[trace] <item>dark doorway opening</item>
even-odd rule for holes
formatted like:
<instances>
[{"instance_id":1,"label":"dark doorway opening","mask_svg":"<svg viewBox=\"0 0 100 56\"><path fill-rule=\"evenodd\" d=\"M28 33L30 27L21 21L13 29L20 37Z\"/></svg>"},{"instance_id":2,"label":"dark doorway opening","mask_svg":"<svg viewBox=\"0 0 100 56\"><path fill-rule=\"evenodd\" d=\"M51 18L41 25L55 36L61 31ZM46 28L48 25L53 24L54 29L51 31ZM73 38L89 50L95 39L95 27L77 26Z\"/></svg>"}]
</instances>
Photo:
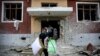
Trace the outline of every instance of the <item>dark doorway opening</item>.
<instances>
[{"instance_id":1,"label":"dark doorway opening","mask_svg":"<svg viewBox=\"0 0 100 56\"><path fill-rule=\"evenodd\" d=\"M53 26L52 27L54 28L52 29L57 29L57 40L60 36L60 29L59 25L60 27L59 21L61 20L52 20L48 21L46 20L42 20L41 23L41 29L45 27Z\"/></svg>"}]
</instances>

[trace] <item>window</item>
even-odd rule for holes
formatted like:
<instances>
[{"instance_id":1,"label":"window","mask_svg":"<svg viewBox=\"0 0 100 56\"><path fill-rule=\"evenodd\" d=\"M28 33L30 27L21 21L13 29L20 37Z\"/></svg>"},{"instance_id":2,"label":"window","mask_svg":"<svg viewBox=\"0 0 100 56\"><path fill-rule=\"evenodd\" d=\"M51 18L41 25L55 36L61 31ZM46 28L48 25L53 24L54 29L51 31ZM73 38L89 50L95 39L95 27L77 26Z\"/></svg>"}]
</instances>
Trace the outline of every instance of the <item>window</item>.
<instances>
[{"instance_id":1,"label":"window","mask_svg":"<svg viewBox=\"0 0 100 56\"><path fill-rule=\"evenodd\" d=\"M23 16L23 2L21 1L2 1L2 22L13 22L15 20L19 20L21 23Z\"/></svg>"},{"instance_id":2,"label":"window","mask_svg":"<svg viewBox=\"0 0 100 56\"><path fill-rule=\"evenodd\" d=\"M56 7L57 5L57 3L42 3L42 7Z\"/></svg>"},{"instance_id":3,"label":"window","mask_svg":"<svg viewBox=\"0 0 100 56\"><path fill-rule=\"evenodd\" d=\"M77 7L76 5L77 9L77 15L78 21L85 21L83 20L88 21L99 21L98 13L99 11L98 12L99 8L99 3L93 2L95 3L91 2L77 2Z\"/></svg>"}]
</instances>

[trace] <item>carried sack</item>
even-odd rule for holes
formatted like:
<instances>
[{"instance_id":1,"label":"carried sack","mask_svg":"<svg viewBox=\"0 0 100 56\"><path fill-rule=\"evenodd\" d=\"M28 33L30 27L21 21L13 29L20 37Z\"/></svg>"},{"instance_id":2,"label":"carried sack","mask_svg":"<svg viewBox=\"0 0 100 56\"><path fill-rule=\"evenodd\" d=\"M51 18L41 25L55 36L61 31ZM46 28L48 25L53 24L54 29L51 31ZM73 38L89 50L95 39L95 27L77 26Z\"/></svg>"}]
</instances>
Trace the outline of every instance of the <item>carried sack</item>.
<instances>
[{"instance_id":1,"label":"carried sack","mask_svg":"<svg viewBox=\"0 0 100 56\"><path fill-rule=\"evenodd\" d=\"M48 53L51 54L55 54L56 52L56 41L53 39L49 39L48 44Z\"/></svg>"},{"instance_id":2,"label":"carried sack","mask_svg":"<svg viewBox=\"0 0 100 56\"><path fill-rule=\"evenodd\" d=\"M37 55L39 51L43 48L43 44L41 44L41 39L40 41L39 37L37 37L34 42L33 42L31 46L32 48L33 54L36 55Z\"/></svg>"}]
</instances>

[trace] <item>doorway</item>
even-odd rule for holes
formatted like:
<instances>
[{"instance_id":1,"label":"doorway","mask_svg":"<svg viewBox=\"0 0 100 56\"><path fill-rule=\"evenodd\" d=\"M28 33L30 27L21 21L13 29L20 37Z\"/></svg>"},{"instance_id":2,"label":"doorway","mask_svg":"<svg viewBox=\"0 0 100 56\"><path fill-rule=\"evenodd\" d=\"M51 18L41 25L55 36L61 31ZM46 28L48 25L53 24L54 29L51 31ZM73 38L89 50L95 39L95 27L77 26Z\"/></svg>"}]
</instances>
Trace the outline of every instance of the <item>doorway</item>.
<instances>
[{"instance_id":1,"label":"doorway","mask_svg":"<svg viewBox=\"0 0 100 56\"><path fill-rule=\"evenodd\" d=\"M41 29L45 27L47 27L52 26L54 30L55 28L57 31L57 39L60 38L60 23L59 25L60 20L52 20L46 21L48 20L42 20L41 23Z\"/></svg>"}]
</instances>

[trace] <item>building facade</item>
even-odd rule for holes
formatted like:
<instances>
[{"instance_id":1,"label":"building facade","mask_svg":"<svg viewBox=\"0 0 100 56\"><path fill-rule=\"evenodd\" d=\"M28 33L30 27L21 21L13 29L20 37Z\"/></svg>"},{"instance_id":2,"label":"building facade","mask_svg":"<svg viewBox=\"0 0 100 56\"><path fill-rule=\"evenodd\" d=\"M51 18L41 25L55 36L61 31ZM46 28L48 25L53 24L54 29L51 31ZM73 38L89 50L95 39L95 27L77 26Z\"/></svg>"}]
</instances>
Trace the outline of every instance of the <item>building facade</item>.
<instances>
[{"instance_id":1,"label":"building facade","mask_svg":"<svg viewBox=\"0 0 100 56\"><path fill-rule=\"evenodd\" d=\"M80 47L86 46L90 43L96 46L100 45L100 21L100 1L98 0L8 0L0 0L0 45L9 46L18 46L23 47L30 45L40 33L42 28L51 26L56 29L57 29L57 36L58 40L57 41L57 45L59 49L58 50L57 49L58 53L62 53L60 55L66 54L64 55L67 56L71 56L75 55L70 53L75 53L77 50L76 46L82 46ZM76 56L78 56L77 53ZM81 50L80 48L79 50ZM59 45L60 44L62 45ZM68 51L65 51L66 50Z\"/></svg>"},{"instance_id":2,"label":"building facade","mask_svg":"<svg viewBox=\"0 0 100 56\"><path fill-rule=\"evenodd\" d=\"M20 37L25 37L31 34L31 28L30 30L31 26L31 24L30 20L31 22L30 18L31 18L28 14L26 10L28 9L26 8L31 6L31 1L23 0L15 1L17 0L10 0L12 1L8 0L10 1L6 0L0 0L0 20L1 18L0 23L0 35L1 33L0 37L1 35L1 40L0 40L2 44L7 45L12 44L13 46L13 44L18 42L16 41L15 40L22 38ZM8 44L4 41L7 41L7 39L9 44ZM15 39L14 41L10 39ZM17 41L19 42L21 41ZM2 40L3 39L5 40Z\"/></svg>"}]
</instances>

